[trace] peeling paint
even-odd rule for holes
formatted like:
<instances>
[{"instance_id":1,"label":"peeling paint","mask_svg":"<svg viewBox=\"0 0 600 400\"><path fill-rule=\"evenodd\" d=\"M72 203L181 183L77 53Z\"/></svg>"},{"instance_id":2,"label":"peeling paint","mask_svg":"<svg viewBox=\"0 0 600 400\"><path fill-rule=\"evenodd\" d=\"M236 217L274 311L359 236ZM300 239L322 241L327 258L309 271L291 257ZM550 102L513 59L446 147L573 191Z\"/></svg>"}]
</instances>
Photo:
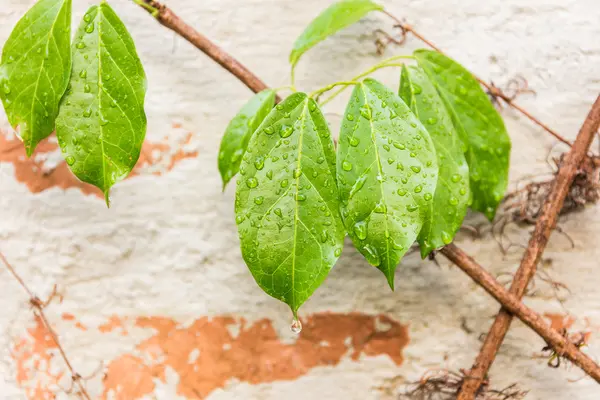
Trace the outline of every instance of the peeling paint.
<instances>
[{"instance_id":1,"label":"peeling paint","mask_svg":"<svg viewBox=\"0 0 600 400\"><path fill-rule=\"evenodd\" d=\"M126 326L148 329L154 334L136 345L135 351L123 354L107 363L102 381L104 399L129 400L153 394L157 379L165 383L167 368L179 375L178 394L186 398L204 398L216 389L225 387L228 381L235 380L255 384L295 379L318 367L335 367L344 357L358 363L363 357L385 356L398 366L403 362L403 350L409 341L407 327L384 315L373 316L358 313L340 314L324 312L310 315L303 320L304 329L291 343L278 335L271 321L263 319L249 324L245 319L231 316L202 317L184 327L168 317L145 317L130 319L112 316L96 329L103 335L119 329L127 336ZM39 367L41 360L50 365L55 347L40 320L36 320L35 327L28 330L28 334L14 345L13 357L18 367L17 383L25 388L29 400L53 398L53 388L65 374L65 370L53 375ZM76 325L81 324L70 314L63 314L62 319Z\"/></svg>"},{"instance_id":2,"label":"peeling paint","mask_svg":"<svg viewBox=\"0 0 600 400\"><path fill-rule=\"evenodd\" d=\"M23 144L16 135L0 130L0 163L11 163L14 167L14 171L16 180L26 185L30 192L37 193L56 187L62 189L77 188L84 194L93 194L100 198L104 197L101 191L95 187L79 180L71 173L66 163L60 155L60 149L54 134L40 142L31 158L26 156ZM150 173L156 175L160 175L173 169L177 163L188 158L195 158L198 152L185 149L192 139L193 133L186 132L175 146L170 145L170 141L165 137L163 141L154 143L146 140L142 148L139 159L134 169L129 177ZM173 124L174 129L180 130L181 126L177 124Z\"/></svg>"}]
</instances>

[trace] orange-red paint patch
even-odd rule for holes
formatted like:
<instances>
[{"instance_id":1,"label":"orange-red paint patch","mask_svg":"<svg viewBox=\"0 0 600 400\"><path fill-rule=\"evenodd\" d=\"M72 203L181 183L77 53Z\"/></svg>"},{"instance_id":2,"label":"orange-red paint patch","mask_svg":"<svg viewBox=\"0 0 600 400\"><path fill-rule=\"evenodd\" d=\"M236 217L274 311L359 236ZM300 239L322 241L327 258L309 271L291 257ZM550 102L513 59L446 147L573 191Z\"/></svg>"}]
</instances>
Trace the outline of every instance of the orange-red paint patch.
<instances>
[{"instance_id":1,"label":"orange-red paint patch","mask_svg":"<svg viewBox=\"0 0 600 400\"><path fill-rule=\"evenodd\" d=\"M396 366L403 363L402 351L409 341L407 327L384 315L372 316L358 313L342 314L325 312L311 315L302 321L304 328L295 341L287 342L280 338L271 322L265 319L250 323L241 318L227 316L199 318L190 325L182 326L172 319L164 317L148 317L130 319L114 316L96 329L102 334L110 334L119 329L127 334L126 326L148 329L153 332L152 336L138 343L134 351L125 353L106 363L102 380L102 399L133 400L154 393L156 380L165 381L167 367L179 375L178 394L186 398L204 398L216 389L224 387L231 379L254 384L297 379L316 367L335 366L343 359L357 361L366 356L387 356ZM15 345L13 355L18 367L18 381L21 386L33 387L39 391L28 390L26 394L32 400L50 398L51 389L41 384L37 377L34 364L30 369L31 360L45 357L54 344L43 340L45 331L39 320L37 326ZM58 382L64 372L52 378L51 382ZM63 320L77 323L63 316Z\"/></svg>"},{"instance_id":2,"label":"orange-red paint patch","mask_svg":"<svg viewBox=\"0 0 600 400\"><path fill-rule=\"evenodd\" d=\"M23 144L16 136L0 130L0 163L13 163L15 171L15 178L20 182L25 184L32 193L38 193L54 187L63 189L78 188L82 193L96 195L103 199L101 191L93 186L80 181L71 173L65 161L61 159L56 166L47 167L48 154L57 152L59 148L53 135L39 143L35 152L30 159L26 156ZM192 137L192 133L187 133L181 145L174 149L166 142L156 143L145 141L138 161L134 170L130 176L139 175L144 168L160 164L161 168L151 172L156 175L161 175L164 171L169 171L180 161L187 158L193 158L197 156L197 152L184 150L184 146L189 143Z\"/></svg>"}]
</instances>

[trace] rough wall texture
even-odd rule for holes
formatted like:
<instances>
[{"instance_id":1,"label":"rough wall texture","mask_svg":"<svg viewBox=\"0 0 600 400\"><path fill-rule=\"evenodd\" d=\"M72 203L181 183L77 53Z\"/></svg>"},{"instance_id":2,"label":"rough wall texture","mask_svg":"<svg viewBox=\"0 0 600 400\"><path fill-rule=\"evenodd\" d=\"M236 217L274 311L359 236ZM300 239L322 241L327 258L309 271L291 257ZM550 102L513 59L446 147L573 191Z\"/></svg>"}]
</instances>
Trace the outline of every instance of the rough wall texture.
<instances>
[{"instance_id":1,"label":"rough wall texture","mask_svg":"<svg viewBox=\"0 0 600 400\"><path fill-rule=\"evenodd\" d=\"M91 378L85 383L94 397L112 399L156 398L265 399L393 399L401 385L434 368L468 368L480 346L479 339L499 307L459 271L439 257L441 268L410 255L398 270L395 293L390 292L382 275L363 260L349 243L326 283L301 310L305 328L298 338L288 330L291 317L287 308L260 292L241 260L233 214L233 185L223 193L215 164L220 137L229 119L250 95L247 89L195 49L157 24L130 1L116 0L112 3L131 29L147 71L149 82L147 143L135 175L115 187L110 211L94 191L71 177L51 137L29 161L0 111L0 248L41 298L56 284L64 298L46 310L78 372ZM597 0L389 1L384 2L391 12L405 19L478 74L501 85L519 73L538 94L519 99L525 107L567 137L573 138L600 88L600 4ZM169 5L275 87L288 83L287 55L294 38L325 4L322 0L172 0ZM600 222L597 207L590 207L560 223L575 243L574 249L564 236L555 235L550 242L543 269L573 290L561 307L550 286L539 280L535 296L526 301L556 325L591 331L589 353L600 359L600 294L597 290ZM4 270L0 268L0 399L68 399L69 377L51 341L30 312L26 296ZM544 343L520 323L514 323L490 376L498 388L517 382L530 391L529 399L599 399L600 389L574 368L549 369L540 354ZM303 59L298 70L298 87L309 90L362 71L377 60L371 31L392 25L384 16L373 16L317 47ZM547 154L562 151L548 135L511 111L502 111L514 143L511 170L513 186L523 177L548 173ZM467 234L458 236L459 243L494 273L515 271L521 254L517 246L503 256L482 218L471 217L469 223L483 226L484 238L475 240ZM0 9L0 43L4 42L16 22L33 0L3 0ZM342 96L326 109L335 131L344 105ZM512 227L506 232L515 244L527 243L527 229ZM90 0L75 1L74 18L80 19ZM421 46L412 38L403 49L387 49L388 56ZM378 75L392 85L398 80L392 71Z\"/></svg>"}]
</instances>

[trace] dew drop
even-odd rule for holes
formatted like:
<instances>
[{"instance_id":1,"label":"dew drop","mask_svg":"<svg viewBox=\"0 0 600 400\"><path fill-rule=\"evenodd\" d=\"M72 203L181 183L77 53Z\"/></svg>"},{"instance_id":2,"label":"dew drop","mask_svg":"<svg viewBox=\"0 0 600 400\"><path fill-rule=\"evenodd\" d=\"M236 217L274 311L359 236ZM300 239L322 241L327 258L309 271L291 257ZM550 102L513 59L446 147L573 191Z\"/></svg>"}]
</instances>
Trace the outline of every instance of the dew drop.
<instances>
[{"instance_id":1,"label":"dew drop","mask_svg":"<svg viewBox=\"0 0 600 400\"><path fill-rule=\"evenodd\" d=\"M461 180L461 176L459 174L455 174L451 177L451 181L455 183L459 182Z\"/></svg>"},{"instance_id":2,"label":"dew drop","mask_svg":"<svg viewBox=\"0 0 600 400\"><path fill-rule=\"evenodd\" d=\"M466 194L466 190L465 188L461 188L459 191L459 192L461 195L465 195Z\"/></svg>"},{"instance_id":3,"label":"dew drop","mask_svg":"<svg viewBox=\"0 0 600 400\"><path fill-rule=\"evenodd\" d=\"M264 197L263 196L259 196L254 199L254 203L257 205L259 205L263 204L264 200Z\"/></svg>"},{"instance_id":4,"label":"dew drop","mask_svg":"<svg viewBox=\"0 0 600 400\"><path fill-rule=\"evenodd\" d=\"M432 199L432 195L431 193L427 193L424 195L424 199L427 201L430 201Z\"/></svg>"},{"instance_id":5,"label":"dew drop","mask_svg":"<svg viewBox=\"0 0 600 400\"><path fill-rule=\"evenodd\" d=\"M79 74L80 77L82 78L86 78L87 76L87 70L81 70Z\"/></svg>"},{"instance_id":6,"label":"dew drop","mask_svg":"<svg viewBox=\"0 0 600 400\"><path fill-rule=\"evenodd\" d=\"M422 88L418 84L414 84L413 82L413 90L414 94L418 94L417 95L422 93Z\"/></svg>"},{"instance_id":7,"label":"dew drop","mask_svg":"<svg viewBox=\"0 0 600 400\"><path fill-rule=\"evenodd\" d=\"M366 221L360 221L355 224L353 228L354 232L359 239L364 241L367 237L367 225Z\"/></svg>"},{"instance_id":8,"label":"dew drop","mask_svg":"<svg viewBox=\"0 0 600 400\"><path fill-rule=\"evenodd\" d=\"M300 201L301 202L306 200L306 196L302 194L298 194L296 197L297 201Z\"/></svg>"},{"instance_id":9,"label":"dew drop","mask_svg":"<svg viewBox=\"0 0 600 400\"><path fill-rule=\"evenodd\" d=\"M286 138L290 136L293 132L293 127L291 126L282 125L280 132L280 136L283 138Z\"/></svg>"},{"instance_id":10,"label":"dew drop","mask_svg":"<svg viewBox=\"0 0 600 400\"><path fill-rule=\"evenodd\" d=\"M245 219L244 216L240 215L236 216L236 222L237 224L241 224Z\"/></svg>"},{"instance_id":11,"label":"dew drop","mask_svg":"<svg viewBox=\"0 0 600 400\"><path fill-rule=\"evenodd\" d=\"M283 213L282 215L282 210L280 208L276 208L274 211L274 212L278 217L282 217Z\"/></svg>"},{"instance_id":12,"label":"dew drop","mask_svg":"<svg viewBox=\"0 0 600 400\"><path fill-rule=\"evenodd\" d=\"M338 257L341 255L342 251L342 249L340 248L336 248L334 252L334 254L337 258Z\"/></svg>"},{"instance_id":13,"label":"dew drop","mask_svg":"<svg viewBox=\"0 0 600 400\"><path fill-rule=\"evenodd\" d=\"M84 92L86 93L90 93L91 91L90 85L89 84L85 84L84 87Z\"/></svg>"},{"instance_id":14,"label":"dew drop","mask_svg":"<svg viewBox=\"0 0 600 400\"><path fill-rule=\"evenodd\" d=\"M309 111L314 112L316 110L317 106L315 102L313 101L309 101Z\"/></svg>"},{"instance_id":15,"label":"dew drop","mask_svg":"<svg viewBox=\"0 0 600 400\"><path fill-rule=\"evenodd\" d=\"M260 157L255 160L254 165L257 170L261 170L265 167L264 166L265 161L263 157Z\"/></svg>"},{"instance_id":16,"label":"dew drop","mask_svg":"<svg viewBox=\"0 0 600 400\"><path fill-rule=\"evenodd\" d=\"M351 114L347 114L346 118L348 121L352 121L354 120L354 116Z\"/></svg>"},{"instance_id":17,"label":"dew drop","mask_svg":"<svg viewBox=\"0 0 600 400\"><path fill-rule=\"evenodd\" d=\"M318 164L322 164L325 160L325 158L321 156L317 158L317 162Z\"/></svg>"},{"instance_id":18,"label":"dew drop","mask_svg":"<svg viewBox=\"0 0 600 400\"><path fill-rule=\"evenodd\" d=\"M258 182L256 178L252 177L246 180L246 184L248 188L254 188L258 186Z\"/></svg>"},{"instance_id":19,"label":"dew drop","mask_svg":"<svg viewBox=\"0 0 600 400\"><path fill-rule=\"evenodd\" d=\"M299 319L294 319L292 323L290 328L293 333L295 334L299 334L302 330L302 324Z\"/></svg>"},{"instance_id":20,"label":"dew drop","mask_svg":"<svg viewBox=\"0 0 600 400\"><path fill-rule=\"evenodd\" d=\"M84 21L89 23L90 22L92 18L90 14L85 14L84 17Z\"/></svg>"},{"instance_id":21,"label":"dew drop","mask_svg":"<svg viewBox=\"0 0 600 400\"><path fill-rule=\"evenodd\" d=\"M370 264L376 267L380 265L381 261L378 253L376 249L370 245L368 244L364 246L365 253L366 251L365 257Z\"/></svg>"},{"instance_id":22,"label":"dew drop","mask_svg":"<svg viewBox=\"0 0 600 400\"><path fill-rule=\"evenodd\" d=\"M283 179L285 180L282 180L280 184L281 188L286 188L288 186L289 182L287 179Z\"/></svg>"},{"instance_id":23,"label":"dew drop","mask_svg":"<svg viewBox=\"0 0 600 400\"><path fill-rule=\"evenodd\" d=\"M452 242L452 238L451 235L444 231L443 230L441 234L442 240L445 244L450 244Z\"/></svg>"},{"instance_id":24,"label":"dew drop","mask_svg":"<svg viewBox=\"0 0 600 400\"><path fill-rule=\"evenodd\" d=\"M274 171L270 170L266 173L266 177L270 180L272 180L273 176L273 172Z\"/></svg>"},{"instance_id":25,"label":"dew drop","mask_svg":"<svg viewBox=\"0 0 600 400\"><path fill-rule=\"evenodd\" d=\"M414 204L409 204L411 205L407 205L407 211L412 212L416 211L418 208L418 206Z\"/></svg>"},{"instance_id":26,"label":"dew drop","mask_svg":"<svg viewBox=\"0 0 600 400\"><path fill-rule=\"evenodd\" d=\"M410 155L410 157L415 158L416 157L416 153L414 152L412 152L408 155Z\"/></svg>"},{"instance_id":27,"label":"dew drop","mask_svg":"<svg viewBox=\"0 0 600 400\"><path fill-rule=\"evenodd\" d=\"M453 196L449 200L449 204L454 206L458 205L458 201L459 202L457 198Z\"/></svg>"},{"instance_id":28,"label":"dew drop","mask_svg":"<svg viewBox=\"0 0 600 400\"><path fill-rule=\"evenodd\" d=\"M352 165L351 163L347 161L343 161L342 165L342 169L345 171L351 171L353 166Z\"/></svg>"},{"instance_id":29,"label":"dew drop","mask_svg":"<svg viewBox=\"0 0 600 400\"><path fill-rule=\"evenodd\" d=\"M421 185L417 185L414 189L415 194L416 193L420 193L422 190L423 189Z\"/></svg>"},{"instance_id":30,"label":"dew drop","mask_svg":"<svg viewBox=\"0 0 600 400\"><path fill-rule=\"evenodd\" d=\"M407 190L403 188L401 188L397 190L397 194L401 196L405 196L407 194Z\"/></svg>"},{"instance_id":31,"label":"dew drop","mask_svg":"<svg viewBox=\"0 0 600 400\"><path fill-rule=\"evenodd\" d=\"M94 24L92 23L88 25L87 25L85 29L85 32L88 33L92 33L94 30Z\"/></svg>"},{"instance_id":32,"label":"dew drop","mask_svg":"<svg viewBox=\"0 0 600 400\"><path fill-rule=\"evenodd\" d=\"M359 139L353 136L349 140L349 144L353 147L357 147L360 141Z\"/></svg>"},{"instance_id":33,"label":"dew drop","mask_svg":"<svg viewBox=\"0 0 600 400\"><path fill-rule=\"evenodd\" d=\"M407 147L403 144L394 142L393 145L396 148L402 150L403 150Z\"/></svg>"},{"instance_id":34,"label":"dew drop","mask_svg":"<svg viewBox=\"0 0 600 400\"><path fill-rule=\"evenodd\" d=\"M427 124L431 125L435 125L437 122L437 118L433 117L431 117L426 120Z\"/></svg>"},{"instance_id":35,"label":"dew drop","mask_svg":"<svg viewBox=\"0 0 600 400\"><path fill-rule=\"evenodd\" d=\"M412 166L410 167L413 172L418 173L421 171L421 167L419 166Z\"/></svg>"},{"instance_id":36,"label":"dew drop","mask_svg":"<svg viewBox=\"0 0 600 400\"><path fill-rule=\"evenodd\" d=\"M69 166L72 166L75 162L75 158L72 156L67 156L65 160Z\"/></svg>"},{"instance_id":37,"label":"dew drop","mask_svg":"<svg viewBox=\"0 0 600 400\"><path fill-rule=\"evenodd\" d=\"M361 107L360 112L361 116L368 120L371 120L372 116L371 111L369 107L365 105L366 106Z\"/></svg>"},{"instance_id":38,"label":"dew drop","mask_svg":"<svg viewBox=\"0 0 600 400\"><path fill-rule=\"evenodd\" d=\"M89 110L85 110L83 113L83 117L87 118L91 116L91 110L87 109Z\"/></svg>"},{"instance_id":39,"label":"dew drop","mask_svg":"<svg viewBox=\"0 0 600 400\"><path fill-rule=\"evenodd\" d=\"M269 126L265 128L264 129L265 134L266 134L270 135L274 133L274 128L271 126Z\"/></svg>"},{"instance_id":40,"label":"dew drop","mask_svg":"<svg viewBox=\"0 0 600 400\"><path fill-rule=\"evenodd\" d=\"M297 168L295 169L294 169L293 173L293 177L295 178L299 178L302 174L302 170L301 168Z\"/></svg>"}]
</instances>

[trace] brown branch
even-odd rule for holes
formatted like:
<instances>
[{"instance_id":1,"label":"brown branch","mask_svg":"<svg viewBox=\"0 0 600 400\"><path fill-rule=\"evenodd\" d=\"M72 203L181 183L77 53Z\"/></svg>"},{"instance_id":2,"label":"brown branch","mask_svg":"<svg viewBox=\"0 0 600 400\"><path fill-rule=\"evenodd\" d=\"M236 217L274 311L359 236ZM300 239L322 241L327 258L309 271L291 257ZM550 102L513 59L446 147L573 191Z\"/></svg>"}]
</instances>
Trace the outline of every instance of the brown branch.
<instances>
[{"instance_id":1,"label":"brown branch","mask_svg":"<svg viewBox=\"0 0 600 400\"><path fill-rule=\"evenodd\" d=\"M504 101L511 107L518 111L560 141L570 146L573 144L535 117L513 101L515 100L503 93L500 89L478 77L474 74L472 74L488 91L493 96L501 98ZM418 32L410 25L403 22L392 14L384 10L383 13L390 17L404 32L409 32L421 41L436 51L445 55L445 53L438 47Z\"/></svg>"},{"instance_id":2,"label":"brown branch","mask_svg":"<svg viewBox=\"0 0 600 400\"><path fill-rule=\"evenodd\" d=\"M546 341L559 355L568 359L574 364L578 366L591 377L600 383L600 367L590 358L564 336L549 326L543 317L523 304L518 297L508 291L488 272L454 244L449 244L439 251L461 269L498 301L504 308L516 316ZM466 379L465 384L472 380ZM469 374L470 379L473 374Z\"/></svg>"},{"instance_id":3,"label":"brown branch","mask_svg":"<svg viewBox=\"0 0 600 400\"><path fill-rule=\"evenodd\" d=\"M600 97L599 95L580 130L575 142L561 164L544 203L539 217L520 266L509 291L519 299L523 297L531 279L535 274L537 265L542 255L551 234L555 227L565 199L569 192L578 169L585 157L593 140L595 133L600 125ZM481 350L470 373L472 379L465 381L457 399L461 400L473 399L477 390L485 377L508 330L512 319L512 314L503 308L498 314L485 340Z\"/></svg>"},{"instance_id":4,"label":"brown branch","mask_svg":"<svg viewBox=\"0 0 600 400\"><path fill-rule=\"evenodd\" d=\"M40 318L59 351L67 367L71 374L72 381L78 386L81 396L87 400L91 400L91 398L81 381L81 375L75 371L64 350L55 332L52 328L43 310L48 302L42 302L39 297L35 296L2 253L0 251L0 259L13 277L17 280L19 284L26 292L30 298L29 302L35 310L35 314Z\"/></svg>"},{"instance_id":5,"label":"brown branch","mask_svg":"<svg viewBox=\"0 0 600 400\"><path fill-rule=\"evenodd\" d=\"M551 345L558 354L564 356L583 369L589 375L600 382L600 368L588 357L559 333L549 327L542 317L522 304L518 298L512 295L481 267L454 245L449 245L442 249L442 253L461 268L498 301L506 309L514 314L535 331ZM181 35L233 74L255 92L265 89L266 85L242 65L184 22L167 7L153 0L135 0L139 4L157 18L161 24ZM535 123L564 143L572 144L514 103L511 99L489 84L477 78L483 85L514 108L521 112ZM398 23L399 27L411 33L437 51L442 51L413 29L390 14L387 14Z\"/></svg>"},{"instance_id":6,"label":"brown branch","mask_svg":"<svg viewBox=\"0 0 600 400\"><path fill-rule=\"evenodd\" d=\"M206 37L185 22L165 5L155 0L138 0L135 2L156 18L159 23L181 36L224 68L235 76L251 90L256 93L268 89L268 86L258 77L242 64ZM279 97L276 102L280 102Z\"/></svg>"}]
</instances>

